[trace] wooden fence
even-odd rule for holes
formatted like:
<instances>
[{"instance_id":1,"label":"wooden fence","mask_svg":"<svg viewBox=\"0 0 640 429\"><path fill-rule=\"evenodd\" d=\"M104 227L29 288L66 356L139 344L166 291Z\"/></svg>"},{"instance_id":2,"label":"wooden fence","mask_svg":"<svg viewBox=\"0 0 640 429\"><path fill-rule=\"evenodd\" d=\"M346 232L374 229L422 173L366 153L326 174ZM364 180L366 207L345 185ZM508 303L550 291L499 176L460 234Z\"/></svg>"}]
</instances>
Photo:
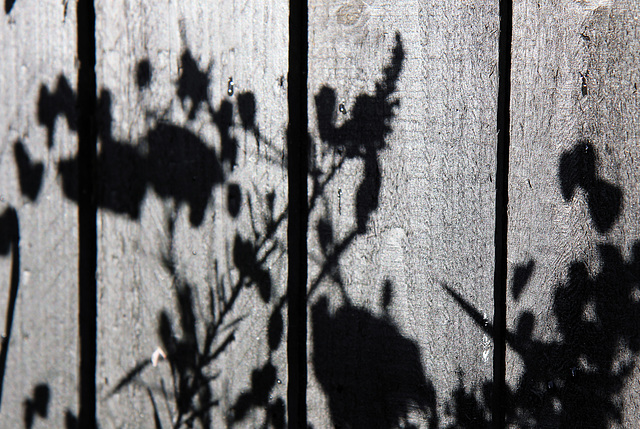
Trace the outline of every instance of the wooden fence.
<instances>
[{"instance_id":1,"label":"wooden fence","mask_svg":"<svg viewBox=\"0 0 640 429\"><path fill-rule=\"evenodd\" d=\"M258 428L580 428L637 427L639 422L640 286L640 95L640 4L634 0L471 0L459 1L309 0L308 4L276 1L5 0L0 26L2 61L0 76L0 326L0 427L107 428L253 427Z\"/></svg>"}]
</instances>

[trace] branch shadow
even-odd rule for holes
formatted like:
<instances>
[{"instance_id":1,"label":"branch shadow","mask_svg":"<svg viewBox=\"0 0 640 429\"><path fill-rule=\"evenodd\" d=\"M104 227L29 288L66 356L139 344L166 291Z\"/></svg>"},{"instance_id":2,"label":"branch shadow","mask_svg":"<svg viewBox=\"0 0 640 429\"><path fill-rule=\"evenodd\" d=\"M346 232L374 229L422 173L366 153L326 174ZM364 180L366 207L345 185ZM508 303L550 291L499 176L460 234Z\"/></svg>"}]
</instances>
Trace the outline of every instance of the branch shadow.
<instances>
[{"instance_id":1,"label":"branch shadow","mask_svg":"<svg viewBox=\"0 0 640 429\"><path fill-rule=\"evenodd\" d=\"M8 207L0 216L0 255L5 256L11 254L11 273L9 283L9 292L6 310L4 330L1 339L0 348L0 406L2 402L2 395L9 348L11 337L14 315L20 281L20 231L19 220L17 212L13 207Z\"/></svg>"},{"instance_id":2,"label":"branch shadow","mask_svg":"<svg viewBox=\"0 0 640 429\"><path fill-rule=\"evenodd\" d=\"M172 282L177 311L164 310L158 314L157 334L172 375L172 392L146 384L141 376L156 363L145 357L125 373L109 396L133 385L143 385L151 405L156 429L163 427L213 426L213 410L224 402L232 404L224 411L227 427L244 426L258 414L261 428L286 428L286 399L273 395L280 380L273 355L283 344L287 295L278 295L268 257L288 251L277 235L287 219L287 208L281 214L274 211L275 192L255 195L230 179L238 160L237 130L254 136L261 161L276 162L285 158L262 134L256 120L258 104L252 92L239 92L234 102L225 98L215 107L209 93L211 65L201 69L190 50L184 49L175 94L190 121L203 117L218 131L221 146L215 150L201 135L167 119L163 113L149 112L153 124L139 141L123 141L113 137L112 94L107 88L100 92L97 120L101 149L96 158L99 207L138 222L149 191L175 205L167 220L169 243L161 261ZM399 102L396 93L405 57L401 36L396 34L394 47L373 94L358 94L350 111L337 103L336 89L324 85L314 97L321 149L335 160L330 167L310 163L309 211L325 209L309 230L319 238L318 274L309 280L307 303L310 310L311 366L327 399L332 424L338 428L438 427L444 419L437 412L437 392L426 372L417 343L403 334L389 312L395 286L388 280L380 289L381 315L351 302L343 276L344 255L356 239L370 232L373 215L379 207L384 175L380 158L388 143ZM557 322L559 341L542 341L534 336L536 315L525 311L517 315L516 329L506 332L505 342L523 363L523 373L516 386L506 392L506 423L521 428L554 427L607 427L613 423L621 424L624 411L620 396L630 381L640 347L639 305L640 239L634 243L630 261L624 260L621 249L609 244L598 244L601 267L599 273L591 277L583 261L572 261L567 280L555 286L552 313ZM233 221L248 210L254 234L248 237L234 229L227 243L229 266L215 270L205 305L197 299L197 287L180 274L174 244L176 215L183 205L188 207L190 226L200 227L218 187L226 190L227 214ZM567 204L583 191L594 228L604 236L612 230L623 209L623 190L597 174L598 155L595 146L584 139L561 155L558 165L559 190ZM233 398L222 398L212 385L220 375L215 364L237 339L238 327L246 318L236 315L236 305L242 293L254 293L269 314L266 333L267 357L251 371L249 385ZM463 370L458 369L458 383L444 407L452 428L483 428L491 426L490 410L492 382L467 387ZM353 228L337 240L337 224L326 208L331 204L327 190L347 161L361 163L362 173L355 184ZM65 119L70 130L77 130L74 92L63 75L52 92L43 85L38 103L38 121L48 129L48 149L54 146L56 119ZM16 210L9 209L0 218L0 254L13 256L10 302L15 302L19 271L18 226ZM38 197L44 171L43 164L32 160L24 144L19 141L13 145L22 194L35 201ZM78 156L58 161L57 169L65 196L78 202ZM495 339L494 327L466 299L445 283L443 288L483 332ZM533 258L514 267L511 296L519 301L538 266ZM148 90L154 77L150 60L141 60L134 75L140 91ZM42 415L43 388L25 402L25 425ZM0 356L0 394L8 343L6 336ZM160 410L161 399L176 411L167 419ZM10 303L6 324L9 334L14 310ZM67 427L78 425L74 415L68 412ZM349 116L337 126L337 113ZM334 294L342 303L331 309ZM330 284L320 293L320 283ZM229 271L238 274L232 282Z\"/></svg>"},{"instance_id":3,"label":"branch shadow","mask_svg":"<svg viewBox=\"0 0 640 429\"><path fill-rule=\"evenodd\" d=\"M46 421L49 417L49 408L51 401L51 389L47 383L40 383L35 386L34 387L32 395L24 399L23 404L24 412L23 419L25 429L31 429L34 425L37 417ZM64 429L78 429L79 425L78 420L74 413L68 409L65 412L65 422Z\"/></svg>"},{"instance_id":4,"label":"branch shadow","mask_svg":"<svg viewBox=\"0 0 640 429\"><path fill-rule=\"evenodd\" d=\"M436 408L436 392L423 367L421 354L416 343L403 335L387 311L392 301L393 285L389 279L382 285L380 302L385 314L379 318L370 311L351 302L341 272L341 258L356 238L369 232L372 214L378 209L383 174L379 158L388 145L386 139L393 131L392 124L399 101L395 95L405 55L400 35L396 34L390 61L382 70L382 79L375 83L375 94L361 94L357 96L350 112L342 105L337 105L336 90L324 85L314 97L322 147L320 151L326 150L337 159L328 170L312 164L311 168L312 190L310 198L310 210L318 207L320 201L326 198L325 189L348 159L359 160L363 165L363 173L358 183L355 198L355 228L340 241L336 242L334 222L329 214L320 217L312 227L317 235L322 257L319 261L319 274L310 281L307 299L311 306L311 361L314 373L327 399L332 423L337 428L376 428L416 427L416 420L433 428L438 427L439 420ZM329 307L330 295L326 292L316 297L318 285L326 279L335 286L343 303L332 311ZM350 116L339 126L335 125L338 112Z\"/></svg>"},{"instance_id":5,"label":"branch shadow","mask_svg":"<svg viewBox=\"0 0 640 429\"><path fill-rule=\"evenodd\" d=\"M327 396L332 421L336 428L381 428L414 427L410 420L411 412L418 412L431 428L436 428L438 424L435 389L424 373L420 351L416 343L402 335L389 316L377 317L364 308L347 305L338 308L333 314L329 311L328 298L322 295L311 307L311 323L313 335L312 364L319 383Z\"/></svg>"},{"instance_id":6,"label":"branch shadow","mask_svg":"<svg viewBox=\"0 0 640 429\"><path fill-rule=\"evenodd\" d=\"M4 8L5 10L5 14L10 14L15 4L16 0L5 0Z\"/></svg>"},{"instance_id":7,"label":"branch shadow","mask_svg":"<svg viewBox=\"0 0 640 429\"><path fill-rule=\"evenodd\" d=\"M631 261L624 260L620 249L610 244L597 244L601 270L594 276L590 275L585 261L575 260L569 264L567 281L556 285L553 297L552 313L556 321L560 341L542 341L533 336L537 316L525 310L517 315L516 330L506 332L506 343L518 356L523 365L523 371L515 388L508 390L506 399L507 423L522 428L554 427L565 428L581 427L602 428L623 424L624 403L621 395L629 385L640 348L640 325L637 321L640 314L640 239L633 243ZM603 234L609 231L622 212L622 190L618 186L599 178L597 174L597 153L594 145L586 141L579 141L561 156L558 173L561 191L565 201L571 201L577 187L583 188L594 227ZM512 294L516 300L520 298L535 267L535 261L531 260L525 264L517 265L514 271ZM452 406L461 414L472 414L476 408L487 409L489 403L465 393L452 401ZM455 291L445 285L445 289L486 334L493 336L493 326L484 326L478 317L480 313ZM480 419L476 424L487 425L488 421Z\"/></svg>"},{"instance_id":8,"label":"branch shadow","mask_svg":"<svg viewBox=\"0 0 640 429\"><path fill-rule=\"evenodd\" d=\"M232 131L242 130L255 136L256 141L270 149L260 159L272 164L275 160L268 156L279 155L272 144L261 135L256 120L257 107L254 94L247 92L239 93L237 104L224 99L216 109L210 101L209 92L211 67L201 70L190 51L185 49L181 58L181 73L176 86L176 95L191 120L203 113L218 131L221 149L219 153L187 128L168 122L162 115L156 116L157 123L138 144L118 141L112 136L111 95L107 89L101 92L99 109L101 150L96 161L100 186L98 206L138 221L142 204L150 188L161 198L174 201L175 206L168 215L167 224L168 245L162 252L162 265L172 280L177 314L165 309L158 315L157 332L162 345L161 354L171 369L173 392L149 386L142 377L148 368L160 363L149 358L141 360L120 379L109 393L109 398L130 386L143 384L148 395L153 411L155 428L161 428L167 420L171 427L213 427L212 410L231 401L230 409L224 411L228 427L242 425L254 409L264 410L264 427L286 428L285 402L282 397L272 398L275 386L281 383L271 356L282 344L286 296L277 296L268 259L287 250L278 237L286 219L286 208L281 214L275 211L276 192L252 193L228 179L237 162L238 143ZM243 237L237 229L230 242L219 244L229 249L226 270L214 262L215 276L208 288L208 301L205 312L196 298L197 288L177 270L178 258L174 246L176 217L181 204L189 206L191 226L201 225L215 187L226 187L227 212L232 224L244 209L252 221L253 237ZM217 361L235 341L238 328L246 316L237 316L236 305L241 294L256 292L261 303L270 308L267 334L269 350L266 362L252 372L250 385L235 398L223 398L213 390L212 384L221 374L215 369ZM77 157L59 162L65 196L77 202L76 170ZM151 64L146 58L137 65L135 78L140 91L149 86L153 76ZM170 414L167 419L160 411L159 400L163 400ZM233 115L237 108L241 124L236 124ZM238 274L236 281L231 279L231 270Z\"/></svg>"},{"instance_id":9,"label":"branch shadow","mask_svg":"<svg viewBox=\"0 0 640 429\"><path fill-rule=\"evenodd\" d=\"M32 397L26 398L23 403L24 409L24 423L26 429L31 429L33 425L36 416L46 419L48 415L48 409L50 398L50 387L46 384L39 384L34 387Z\"/></svg>"}]
</instances>

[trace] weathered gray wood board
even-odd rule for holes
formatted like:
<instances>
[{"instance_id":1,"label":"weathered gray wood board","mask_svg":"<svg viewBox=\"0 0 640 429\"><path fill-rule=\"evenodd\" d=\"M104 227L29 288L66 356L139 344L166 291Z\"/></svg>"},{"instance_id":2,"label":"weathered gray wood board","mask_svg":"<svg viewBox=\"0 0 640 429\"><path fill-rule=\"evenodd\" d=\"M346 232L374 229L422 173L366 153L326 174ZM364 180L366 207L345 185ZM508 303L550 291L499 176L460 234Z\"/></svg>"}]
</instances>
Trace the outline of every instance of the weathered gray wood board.
<instances>
[{"instance_id":1,"label":"weathered gray wood board","mask_svg":"<svg viewBox=\"0 0 640 429\"><path fill-rule=\"evenodd\" d=\"M286 85L288 41L288 3L276 2L213 2L183 1L149 5L144 1L96 1L97 76L101 104L99 164L103 193L99 202L98 345L98 419L102 428L153 426L154 408L163 427L183 427L190 422L207 427L258 427L268 420L282 428L284 416L287 380L286 355L286 232L287 184L284 145L287 118ZM168 357L152 365L151 356L158 348Z\"/></svg>"},{"instance_id":2,"label":"weathered gray wood board","mask_svg":"<svg viewBox=\"0 0 640 429\"><path fill-rule=\"evenodd\" d=\"M493 315L494 228L497 74L498 2L395 2L354 0L342 2L311 1L309 7L309 88L310 130L312 137L309 240L308 419L312 427L396 427L411 420L421 428L439 420L438 428L463 421L470 411L455 400L453 390L462 389L480 403L477 424L490 418L488 398L482 396L483 385L492 379L493 342L444 288L445 284L466 300L489 322Z\"/></svg>"},{"instance_id":3,"label":"weathered gray wood board","mask_svg":"<svg viewBox=\"0 0 640 429\"><path fill-rule=\"evenodd\" d=\"M0 333L9 338L4 375L0 380L2 395L0 406L0 425L4 427L64 427L66 412L78 415L78 281L77 205L64 196L58 177L58 161L77 150L77 136L62 113L65 108L73 119L73 92L77 81L76 64L76 21L75 3L66 6L60 1L37 2L24 0L16 2L9 13L0 12L0 45L2 49L2 64L0 75L0 221L2 249L0 253ZM19 235L19 249L12 247ZM49 145L49 129L53 138Z\"/></svg>"},{"instance_id":4,"label":"weathered gray wood board","mask_svg":"<svg viewBox=\"0 0 640 429\"><path fill-rule=\"evenodd\" d=\"M640 175L638 155L640 101L637 91L640 61L640 5L634 1L525 1L514 4L509 193L509 239L510 289L508 293L508 314L507 381L511 391L509 422L515 427L638 427L638 371L635 366L639 349L637 242L640 235L638 205Z\"/></svg>"}]
</instances>

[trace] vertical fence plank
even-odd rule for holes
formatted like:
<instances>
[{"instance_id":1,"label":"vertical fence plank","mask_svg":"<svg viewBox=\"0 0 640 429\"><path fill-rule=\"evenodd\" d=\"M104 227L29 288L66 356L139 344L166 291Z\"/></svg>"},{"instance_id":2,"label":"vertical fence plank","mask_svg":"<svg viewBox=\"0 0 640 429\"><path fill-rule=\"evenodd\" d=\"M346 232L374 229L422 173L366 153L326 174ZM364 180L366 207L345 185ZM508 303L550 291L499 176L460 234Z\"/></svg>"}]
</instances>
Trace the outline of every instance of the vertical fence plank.
<instances>
[{"instance_id":1,"label":"vertical fence plank","mask_svg":"<svg viewBox=\"0 0 640 429\"><path fill-rule=\"evenodd\" d=\"M6 1L0 17L0 44L3 58L0 76L0 94L2 114L0 118L0 171L2 183L0 195L0 331L4 335L0 348L0 419L3 427L64 427L67 416L71 422L78 413L78 262L77 205L66 197L58 179L60 160L77 150L75 95L77 77L76 64L76 24L75 3L26 1Z\"/></svg>"},{"instance_id":2,"label":"vertical fence plank","mask_svg":"<svg viewBox=\"0 0 640 429\"><path fill-rule=\"evenodd\" d=\"M230 2L168 2L150 5L145 2L97 1L97 25L99 108L99 195L98 342L98 414L101 427L150 427L156 422L164 427L259 427L266 423L279 428L285 427L287 371L286 364L286 161L284 146L287 117L287 90L288 4L274 1Z\"/></svg>"},{"instance_id":3,"label":"vertical fence plank","mask_svg":"<svg viewBox=\"0 0 640 429\"><path fill-rule=\"evenodd\" d=\"M638 425L637 368L640 334L638 311L638 172L639 101L637 91L639 56L640 5L633 1L523 1L514 6L512 94L512 126L509 191L509 236L510 288L508 296L507 379L510 390L507 402L511 427L634 427Z\"/></svg>"},{"instance_id":4,"label":"vertical fence plank","mask_svg":"<svg viewBox=\"0 0 640 429\"><path fill-rule=\"evenodd\" d=\"M354 0L334 3L311 1L309 9L309 87L310 131L313 139L310 169L309 280L308 358L309 362L308 418L312 427L396 427L412 422L420 427L443 427L453 424L481 427L489 423L493 348L490 334L493 309L497 68L498 2L375 2Z\"/></svg>"}]
</instances>

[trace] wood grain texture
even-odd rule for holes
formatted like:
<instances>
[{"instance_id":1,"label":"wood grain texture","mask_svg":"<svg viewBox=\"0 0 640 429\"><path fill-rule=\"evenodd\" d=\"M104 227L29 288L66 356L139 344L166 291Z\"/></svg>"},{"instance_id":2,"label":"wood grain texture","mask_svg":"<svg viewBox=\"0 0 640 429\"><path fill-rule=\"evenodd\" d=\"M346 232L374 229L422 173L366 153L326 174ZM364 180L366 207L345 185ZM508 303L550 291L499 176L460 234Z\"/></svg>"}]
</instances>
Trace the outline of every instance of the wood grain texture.
<instances>
[{"instance_id":1,"label":"wood grain texture","mask_svg":"<svg viewBox=\"0 0 640 429\"><path fill-rule=\"evenodd\" d=\"M639 5L632 1L522 1L514 6L509 195L509 240L510 288L508 296L508 328L512 334L507 353L507 381L511 391L509 420L514 427L632 427L638 426L637 379L636 363L640 330L637 317L638 177L638 115L640 106L637 91L639 55Z\"/></svg>"},{"instance_id":2,"label":"wood grain texture","mask_svg":"<svg viewBox=\"0 0 640 429\"><path fill-rule=\"evenodd\" d=\"M312 427L395 427L412 422L420 427L477 424L489 419L489 406L482 393L483 385L492 379L492 341L446 290L445 285L473 306L488 325L493 314L494 235L498 12L498 2L396 2L351 0L332 3L313 1L309 3L309 126L313 141L311 161L309 245L308 418ZM460 400L464 393L480 403L476 423L463 420L470 411Z\"/></svg>"},{"instance_id":3,"label":"wood grain texture","mask_svg":"<svg viewBox=\"0 0 640 429\"><path fill-rule=\"evenodd\" d=\"M75 4L66 6L60 1L24 1L7 2L0 18L0 45L2 49L2 64L0 74L0 214L0 280L0 332L9 340L3 376L0 380L2 391L0 418L2 427L64 427L67 413L78 415L78 264L77 207L74 202L65 197L58 178L58 161L76 151L74 95L77 78L76 59L76 21ZM19 237L19 246L14 246Z\"/></svg>"},{"instance_id":4,"label":"wood grain texture","mask_svg":"<svg viewBox=\"0 0 640 429\"><path fill-rule=\"evenodd\" d=\"M267 421L283 428L287 379L286 356L286 234L287 182L284 143L287 116L286 89L288 34L288 4L274 1L171 2L151 5L141 1L97 1L97 71L101 114L99 179L103 187L99 202L98 415L101 428L151 427L156 417L163 427L185 427L192 421L196 427L258 427ZM154 367L150 358L158 347L168 356Z\"/></svg>"}]
</instances>

